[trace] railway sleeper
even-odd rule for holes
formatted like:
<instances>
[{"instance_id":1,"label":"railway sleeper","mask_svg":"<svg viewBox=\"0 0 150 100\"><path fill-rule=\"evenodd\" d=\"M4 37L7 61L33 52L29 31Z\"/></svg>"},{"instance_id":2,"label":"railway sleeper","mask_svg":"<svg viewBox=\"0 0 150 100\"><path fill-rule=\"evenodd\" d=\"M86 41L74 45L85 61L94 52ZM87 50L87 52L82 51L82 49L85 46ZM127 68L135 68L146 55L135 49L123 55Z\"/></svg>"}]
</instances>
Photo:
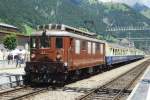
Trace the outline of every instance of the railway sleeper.
<instances>
[{"instance_id":1,"label":"railway sleeper","mask_svg":"<svg viewBox=\"0 0 150 100\"><path fill-rule=\"evenodd\" d=\"M104 89L100 89L94 92L98 95L105 95L103 94L110 95L115 95L121 92L122 90L123 89L116 89L106 88L102 88ZM130 94L132 90L123 90L122 95L123 94Z\"/></svg>"}]
</instances>

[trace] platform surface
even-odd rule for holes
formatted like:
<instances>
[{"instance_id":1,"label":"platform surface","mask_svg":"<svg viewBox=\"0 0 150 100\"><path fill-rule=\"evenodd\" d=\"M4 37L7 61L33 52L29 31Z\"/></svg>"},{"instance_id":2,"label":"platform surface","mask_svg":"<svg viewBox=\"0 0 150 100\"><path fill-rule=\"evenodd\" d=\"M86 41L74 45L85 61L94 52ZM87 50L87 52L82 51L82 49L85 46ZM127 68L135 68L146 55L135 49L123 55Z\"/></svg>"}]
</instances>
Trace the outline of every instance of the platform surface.
<instances>
[{"instance_id":1,"label":"platform surface","mask_svg":"<svg viewBox=\"0 0 150 100\"><path fill-rule=\"evenodd\" d=\"M11 74L25 74L24 70L25 64L21 64L21 67L17 66L16 68L16 63L14 62L12 62L8 64L8 62L7 61L3 61L3 63L1 60L0 65L0 74L8 73Z\"/></svg>"},{"instance_id":2,"label":"platform surface","mask_svg":"<svg viewBox=\"0 0 150 100\"><path fill-rule=\"evenodd\" d=\"M150 64L149 66L140 80L136 86L131 93L127 100L150 100Z\"/></svg>"}]
</instances>

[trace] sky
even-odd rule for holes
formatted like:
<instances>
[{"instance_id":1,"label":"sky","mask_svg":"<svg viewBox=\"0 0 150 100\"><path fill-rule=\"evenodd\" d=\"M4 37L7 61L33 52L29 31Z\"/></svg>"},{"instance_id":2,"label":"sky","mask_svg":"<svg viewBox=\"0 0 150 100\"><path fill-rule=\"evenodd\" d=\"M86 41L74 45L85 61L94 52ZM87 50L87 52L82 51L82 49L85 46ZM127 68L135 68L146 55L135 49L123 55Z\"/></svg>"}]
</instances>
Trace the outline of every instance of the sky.
<instances>
[{"instance_id":1,"label":"sky","mask_svg":"<svg viewBox=\"0 0 150 100\"><path fill-rule=\"evenodd\" d=\"M144 4L145 5L149 7L150 9L150 0L100 0L98 1L107 2L118 2L125 3L132 6L133 5L136 3Z\"/></svg>"}]
</instances>

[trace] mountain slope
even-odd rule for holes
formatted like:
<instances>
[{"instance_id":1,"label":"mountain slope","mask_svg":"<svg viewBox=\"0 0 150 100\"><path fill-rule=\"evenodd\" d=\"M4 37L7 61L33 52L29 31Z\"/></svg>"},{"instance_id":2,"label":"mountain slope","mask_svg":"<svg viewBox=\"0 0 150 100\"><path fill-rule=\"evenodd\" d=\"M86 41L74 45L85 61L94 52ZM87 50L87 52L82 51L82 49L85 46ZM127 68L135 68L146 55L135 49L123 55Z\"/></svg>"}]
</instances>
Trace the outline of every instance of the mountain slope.
<instances>
[{"instance_id":1,"label":"mountain slope","mask_svg":"<svg viewBox=\"0 0 150 100\"><path fill-rule=\"evenodd\" d=\"M137 3L132 7L132 8L146 17L150 19L150 8L144 5Z\"/></svg>"},{"instance_id":2,"label":"mountain slope","mask_svg":"<svg viewBox=\"0 0 150 100\"><path fill-rule=\"evenodd\" d=\"M30 27L34 28L39 24L57 23L61 23L69 25L76 27L83 27L88 29L91 31L95 32L100 33L105 31L106 27L111 25L114 26L126 26L131 25L135 26L144 25L140 23L145 23L150 26L150 20L142 15L133 10L128 6L124 4L120 4L100 3L96 1L98 0L43 0L28 0L30 1L22 0L1 0L0 3L0 21L12 24L20 28L25 34L26 32L26 26L30 26Z\"/></svg>"}]
</instances>

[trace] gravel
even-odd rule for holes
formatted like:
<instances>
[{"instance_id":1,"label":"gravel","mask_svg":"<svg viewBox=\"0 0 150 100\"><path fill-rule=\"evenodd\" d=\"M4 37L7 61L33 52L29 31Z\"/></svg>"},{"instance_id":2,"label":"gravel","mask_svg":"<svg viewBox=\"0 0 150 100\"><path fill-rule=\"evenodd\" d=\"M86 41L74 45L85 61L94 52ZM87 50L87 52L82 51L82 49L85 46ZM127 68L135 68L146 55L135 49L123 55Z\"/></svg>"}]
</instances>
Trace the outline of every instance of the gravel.
<instances>
[{"instance_id":1,"label":"gravel","mask_svg":"<svg viewBox=\"0 0 150 100\"><path fill-rule=\"evenodd\" d=\"M145 61L150 58L146 58L144 59L139 61L133 62L135 63L128 64L118 68L102 73L99 74L91 77L90 78L79 81L76 82L65 86L65 87L74 88L87 88L87 89L91 88L91 89L101 86L110 81L114 79L124 73L135 67L141 63ZM60 91L54 90L56 91L49 91L45 93L42 93L32 97L32 98L26 100L74 100L78 97L82 95L84 95L84 93L75 92L69 91L71 92L67 91L63 91L59 90Z\"/></svg>"}]
</instances>

